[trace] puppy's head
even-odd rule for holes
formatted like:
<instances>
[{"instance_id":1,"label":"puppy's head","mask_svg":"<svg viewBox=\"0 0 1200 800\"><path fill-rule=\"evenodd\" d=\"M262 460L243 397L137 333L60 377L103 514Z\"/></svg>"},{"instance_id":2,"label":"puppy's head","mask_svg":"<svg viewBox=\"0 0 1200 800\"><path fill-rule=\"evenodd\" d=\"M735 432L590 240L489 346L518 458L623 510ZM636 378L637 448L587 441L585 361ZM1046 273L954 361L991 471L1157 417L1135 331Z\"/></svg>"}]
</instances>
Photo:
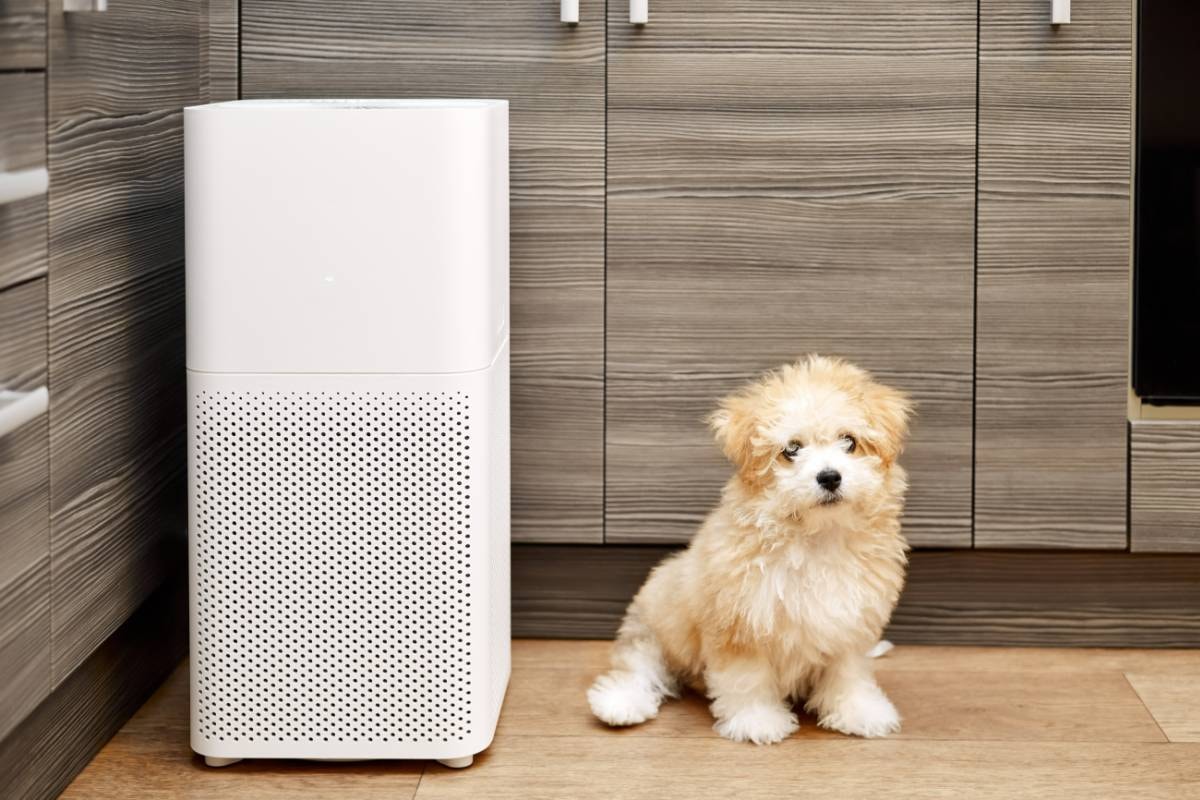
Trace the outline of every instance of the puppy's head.
<instances>
[{"instance_id":1,"label":"puppy's head","mask_svg":"<svg viewBox=\"0 0 1200 800\"><path fill-rule=\"evenodd\" d=\"M857 505L879 499L888 487L887 476L902 451L912 407L905 394L874 381L868 373L842 360L811 356L772 372L721 402L719 409L709 418L719 444L736 468L741 481L754 491L767 495L782 515L795 515Z\"/></svg>"}]
</instances>

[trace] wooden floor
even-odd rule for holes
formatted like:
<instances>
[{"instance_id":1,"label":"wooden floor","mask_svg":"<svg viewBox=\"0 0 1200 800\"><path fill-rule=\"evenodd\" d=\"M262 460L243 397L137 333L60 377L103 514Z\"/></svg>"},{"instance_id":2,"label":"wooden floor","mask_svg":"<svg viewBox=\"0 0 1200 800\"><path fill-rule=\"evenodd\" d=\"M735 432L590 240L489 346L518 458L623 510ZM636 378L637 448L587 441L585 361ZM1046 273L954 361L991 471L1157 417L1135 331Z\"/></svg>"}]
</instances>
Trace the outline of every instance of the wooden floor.
<instances>
[{"instance_id":1,"label":"wooden floor","mask_svg":"<svg viewBox=\"0 0 1200 800\"><path fill-rule=\"evenodd\" d=\"M111 741L62 796L76 799L157 798L273 800L277 798L676 798L910 798L1172 798L1200 797L1200 651L1075 650L900 647L879 663L880 680L904 716L903 732L886 740L858 740L821 730L809 718L794 737L772 748L732 743L715 736L704 700L694 696L667 705L658 719L641 727L613 732L590 718L583 691L605 662L607 642L515 641L514 673L495 742L468 770L452 771L435 764L394 762L326 763L253 761L211 770L189 751L186 663Z\"/></svg>"}]
</instances>

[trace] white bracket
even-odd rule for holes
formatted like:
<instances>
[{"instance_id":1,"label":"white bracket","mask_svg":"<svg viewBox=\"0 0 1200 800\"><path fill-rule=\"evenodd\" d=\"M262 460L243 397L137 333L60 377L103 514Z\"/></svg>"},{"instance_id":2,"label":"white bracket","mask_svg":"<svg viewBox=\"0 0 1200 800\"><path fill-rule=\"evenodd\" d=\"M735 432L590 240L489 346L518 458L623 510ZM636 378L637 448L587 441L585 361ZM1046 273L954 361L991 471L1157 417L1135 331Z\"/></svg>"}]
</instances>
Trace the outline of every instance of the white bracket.
<instances>
[{"instance_id":1,"label":"white bracket","mask_svg":"<svg viewBox=\"0 0 1200 800\"><path fill-rule=\"evenodd\" d=\"M644 25L648 24L649 16L649 0L630 0L629 15L629 22L634 25Z\"/></svg>"},{"instance_id":2,"label":"white bracket","mask_svg":"<svg viewBox=\"0 0 1200 800\"><path fill-rule=\"evenodd\" d=\"M7 172L0 172L0 205L2 205L45 194L48 189L49 182L47 169L43 167Z\"/></svg>"},{"instance_id":3,"label":"white bracket","mask_svg":"<svg viewBox=\"0 0 1200 800\"><path fill-rule=\"evenodd\" d=\"M108 0L63 0L63 12L103 12L107 11Z\"/></svg>"},{"instance_id":4,"label":"white bracket","mask_svg":"<svg viewBox=\"0 0 1200 800\"><path fill-rule=\"evenodd\" d=\"M1071 0L1051 0L1051 25L1058 25L1067 24L1071 23Z\"/></svg>"}]
</instances>

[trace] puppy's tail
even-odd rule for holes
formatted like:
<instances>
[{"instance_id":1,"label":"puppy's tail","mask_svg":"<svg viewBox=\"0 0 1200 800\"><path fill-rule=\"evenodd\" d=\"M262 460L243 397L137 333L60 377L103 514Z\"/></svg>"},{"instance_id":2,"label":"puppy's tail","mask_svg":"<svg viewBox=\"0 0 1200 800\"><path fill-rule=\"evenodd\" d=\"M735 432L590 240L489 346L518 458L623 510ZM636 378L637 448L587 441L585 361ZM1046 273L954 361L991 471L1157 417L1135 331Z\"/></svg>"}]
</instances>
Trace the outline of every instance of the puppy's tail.
<instances>
[{"instance_id":1,"label":"puppy's tail","mask_svg":"<svg viewBox=\"0 0 1200 800\"><path fill-rule=\"evenodd\" d=\"M891 652L894 648L894 644L887 640L881 639L878 643L869 650L866 654L868 658L879 658L884 656Z\"/></svg>"},{"instance_id":2,"label":"puppy's tail","mask_svg":"<svg viewBox=\"0 0 1200 800\"><path fill-rule=\"evenodd\" d=\"M678 686L667 666L661 646L654 635L638 616L635 609L631 609L621 627L612 655L613 669L597 678L587 693L589 705L597 718L611 726L625 726L639 724L655 717L664 698L677 696Z\"/></svg>"}]
</instances>

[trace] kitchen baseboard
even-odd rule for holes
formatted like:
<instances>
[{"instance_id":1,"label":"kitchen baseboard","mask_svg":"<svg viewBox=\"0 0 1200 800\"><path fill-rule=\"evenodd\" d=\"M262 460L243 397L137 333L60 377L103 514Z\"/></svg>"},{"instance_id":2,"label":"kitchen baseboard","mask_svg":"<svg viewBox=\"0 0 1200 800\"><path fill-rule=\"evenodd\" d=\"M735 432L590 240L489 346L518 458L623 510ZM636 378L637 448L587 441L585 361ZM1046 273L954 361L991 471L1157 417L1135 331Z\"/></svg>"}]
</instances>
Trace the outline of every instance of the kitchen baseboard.
<instances>
[{"instance_id":1,"label":"kitchen baseboard","mask_svg":"<svg viewBox=\"0 0 1200 800\"><path fill-rule=\"evenodd\" d=\"M1200 647L1200 556L1134 554L1122 552L1054 551L921 550L911 553L908 582L887 634L896 643L1015 646L1136 647ZM513 636L564 638L612 638L625 608L651 567L676 548L653 546L516 545L513 554Z\"/></svg>"}]
</instances>

